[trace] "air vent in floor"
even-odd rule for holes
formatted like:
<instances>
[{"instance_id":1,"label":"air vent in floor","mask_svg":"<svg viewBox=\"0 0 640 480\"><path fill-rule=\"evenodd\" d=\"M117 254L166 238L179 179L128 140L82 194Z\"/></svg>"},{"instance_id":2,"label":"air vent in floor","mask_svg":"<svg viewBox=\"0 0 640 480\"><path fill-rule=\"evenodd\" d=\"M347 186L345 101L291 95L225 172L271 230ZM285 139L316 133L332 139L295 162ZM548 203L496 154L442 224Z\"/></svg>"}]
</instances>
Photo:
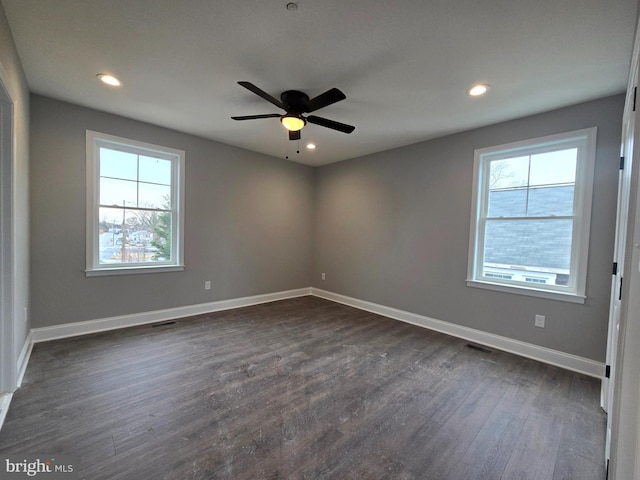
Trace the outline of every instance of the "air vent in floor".
<instances>
[{"instance_id":1,"label":"air vent in floor","mask_svg":"<svg viewBox=\"0 0 640 480\"><path fill-rule=\"evenodd\" d=\"M481 346L472 344L467 344L466 347L475 350L485 353L492 353L492 351L491 350Z\"/></svg>"}]
</instances>

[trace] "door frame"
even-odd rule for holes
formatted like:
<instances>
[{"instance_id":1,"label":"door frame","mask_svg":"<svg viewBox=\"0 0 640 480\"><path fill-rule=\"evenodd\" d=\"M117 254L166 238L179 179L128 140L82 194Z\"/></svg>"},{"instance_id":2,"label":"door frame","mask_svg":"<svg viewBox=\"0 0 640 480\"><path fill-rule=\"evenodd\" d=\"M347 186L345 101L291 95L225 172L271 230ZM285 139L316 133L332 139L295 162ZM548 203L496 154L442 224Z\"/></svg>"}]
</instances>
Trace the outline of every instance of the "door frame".
<instances>
[{"instance_id":1,"label":"door frame","mask_svg":"<svg viewBox=\"0 0 640 480\"><path fill-rule=\"evenodd\" d=\"M14 125L14 103L10 94L3 81L7 77L4 70L0 67L0 333L0 395L13 393L17 387L17 359L15 332L17 319L14 312L15 298L15 273L14 250L15 235L14 220L14 160L15 156Z\"/></svg>"},{"instance_id":2,"label":"door frame","mask_svg":"<svg viewBox=\"0 0 640 480\"><path fill-rule=\"evenodd\" d=\"M614 390L616 379L620 320L622 307L622 292L624 277L628 222L633 165L633 150L635 134L636 118L633 109L638 75L637 68L632 65L629 77L629 85L625 102L622 128L621 151L621 162L619 175L616 223L611 287L606 359L607 373L603 379L601 387L601 406L607 414L607 424L605 450L605 460L609 460L610 456L611 433Z\"/></svg>"},{"instance_id":3,"label":"door frame","mask_svg":"<svg viewBox=\"0 0 640 480\"><path fill-rule=\"evenodd\" d=\"M608 473L611 480L640 479L640 377L637 373L640 369L640 351L637 347L640 343L640 121L640 96L637 91L637 83L640 76L640 34L636 28L636 34L631 62L623 122L623 140L626 144L625 161L625 169L629 178L629 189L627 201L626 226L623 230L616 232L616 239L620 235L624 237L624 250L620 252L624 261L622 265L625 274L621 291L622 295L619 313L619 326L613 359L615 363L615 376L609 379L609 390L613 389L613 393L609 398L607 427L611 429L607 439L607 451L610 455Z\"/></svg>"}]
</instances>

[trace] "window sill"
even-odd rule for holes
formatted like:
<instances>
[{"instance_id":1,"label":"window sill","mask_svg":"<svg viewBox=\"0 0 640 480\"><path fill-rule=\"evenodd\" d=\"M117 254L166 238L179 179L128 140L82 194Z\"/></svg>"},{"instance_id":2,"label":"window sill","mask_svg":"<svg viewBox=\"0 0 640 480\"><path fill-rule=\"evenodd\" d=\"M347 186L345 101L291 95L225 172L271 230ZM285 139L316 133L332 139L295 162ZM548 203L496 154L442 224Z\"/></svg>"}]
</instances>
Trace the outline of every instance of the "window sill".
<instances>
[{"instance_id":1,"label":"window sill","mask_svg":"<svg viewBox=\"0 0 640 480\"><path fill-rule=\"evenodd\" d=\"M573 303L584 304L587 297L580 295L567 293L547 291L537 289L508 285L491 283L474 280L467 280L466 282L467 286L477 288L503 292L530 296Z\"/></svg>"},{"instance_id":2,"label":"window sill","mask_svg":"<svg viewBox=\"0 0 640 480\"><path fill-rule=\"evenodd\" d=\"M85 270L86 277L119 275L140 274L145 274L167 272L173 272L184 271L184 265L166 265L162 266L128 267L106 268L102 268L90 270Z\"/></svg>"}]
</instances>

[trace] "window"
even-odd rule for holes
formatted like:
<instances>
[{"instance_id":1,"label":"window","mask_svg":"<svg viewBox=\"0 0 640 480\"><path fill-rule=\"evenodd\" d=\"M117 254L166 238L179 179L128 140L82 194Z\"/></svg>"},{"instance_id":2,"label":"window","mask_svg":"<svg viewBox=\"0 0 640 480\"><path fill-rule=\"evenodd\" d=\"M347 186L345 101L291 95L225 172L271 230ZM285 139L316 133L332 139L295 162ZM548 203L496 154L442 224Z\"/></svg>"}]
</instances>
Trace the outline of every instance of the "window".
<instances>
[{"instance_id":1,"label":"window","mask_svg":"<svg viewBox=\"0 0 640 480\"><path fill-rule=\"evenodd\" d=\"M183 270L183 204L184 152L90 131L87 131L87 257L86 272L87 276Z\"/></svg>"},{"instance_id":2,"label":"window","mask_svg":"<svg viewBox=\"0 0 640 480\"><path fill-rule=\"evenodd\" d=\"M595 150L596 127L588 129L475 151L473 197L468 276L467 285L584 303Z\"/></svg>"}]
</instances>

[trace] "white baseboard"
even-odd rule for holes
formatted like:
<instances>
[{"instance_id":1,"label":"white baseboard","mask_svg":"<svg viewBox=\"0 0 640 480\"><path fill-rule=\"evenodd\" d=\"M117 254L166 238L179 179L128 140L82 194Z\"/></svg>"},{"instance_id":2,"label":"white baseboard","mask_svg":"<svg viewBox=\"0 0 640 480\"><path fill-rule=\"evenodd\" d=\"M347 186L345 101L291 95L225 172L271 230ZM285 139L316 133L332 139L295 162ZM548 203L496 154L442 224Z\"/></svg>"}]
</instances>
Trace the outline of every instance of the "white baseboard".
<instances>
[{"instance_id":1,"label":"white baseboard","mask_svg":"<svg viewBox=\"0 0 640 480\"><path fill-rule=\"evenodd\" d=\"M20 387L26 371L33 347L33 334L30 332L26 339L18 359L17 387Z\"/></svg>"},{"instance_id":2,"label":"white baseboard","mask_svg":"<svg viewBox=\"0 0 640 480\"><path fill-rule=\"evenodd\" d=\"M58 325L49 327L35 328L31 330L32 339L35 343L76 336L89 334L122 328L164 321L253 305L302 296L310 295L312 288L299 289L219 301L140 313L106 318Z\"/></svg>"},{"instance_id":3,"label":"white baseboard","mask_svg":"<svg viewBox=\"0 0 640 480\"><path fill-rule=\"evenodd\" d=\"M603 363L589 359L463 326L413 313L358 299L312 287L227 300L154 311L32 329L20 357L20 382L26 368L33 343L94 333L209 313L308 295L312 295L405 322L433 330L497 349L512 353L566 369L602 379L604 375L605 367Z\"/></svg>"},{"instance_id":4,"label":"white baseboard","mask_svg":"<svg viewBox=\"0 0 640 480\"><path fill-rule=\"evenodd\" d=\"M543 362L600 379L604 377L605 367L603 363L582 357L524 342L459 325L358 299L312 287L310 291L312 295L398 320L433 330L483 345Z\"/></svg>"},{"instance_id":5,"label":"white baseboard","mask_svg":"<svg viewBox=\"0 0 640 480\"><path fill-rule=\"evenodd\" d=\"M30 357L33 346L32 335L29 333L18 358L17 379L17 389L21 386L22 382ZM13 394L14 393L0 393L0 430L1 430L7 415Z\"/></svg>"}]
</instances>

